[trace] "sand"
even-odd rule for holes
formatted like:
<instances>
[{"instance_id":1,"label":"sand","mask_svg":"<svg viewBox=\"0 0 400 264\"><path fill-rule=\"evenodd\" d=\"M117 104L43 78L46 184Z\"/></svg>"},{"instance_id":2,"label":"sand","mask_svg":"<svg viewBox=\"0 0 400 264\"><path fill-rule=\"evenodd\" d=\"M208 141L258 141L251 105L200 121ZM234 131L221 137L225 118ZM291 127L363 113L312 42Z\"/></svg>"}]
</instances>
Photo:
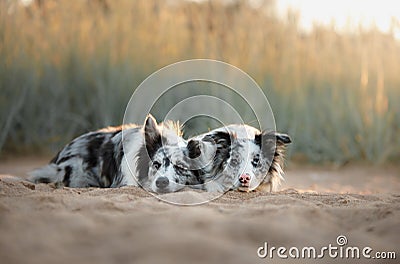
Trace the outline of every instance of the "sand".
<instances>
[{"instance_id":1,"label":"sand","mask_svg":"<svg viewBox=\"0 0 400 264\"><path fill-rule=\"evenodd\" d=\"M0 243L0 263L220 263L274 263L278 262L303 263L399 263L394 260L362 259L333 259L326 253L324 259L281 259L277 256L263 258L257 257L257 250L267 242L269 246L290 248L295 246L299 248L314 246L317 250L330 244L338 247L336 239L340 234L346 236L347 244L342 247L356 246L362 249L367 246L373 249L372 255L377 251L394 251L399 259L400 225L400 167L381 168L359 165L353 165L340 168L290 166L286 174L286 181L278 193L254 192L250 193L230 192L206 204L197 206L176 206L161 201L137 187L125 187L117 189L78 189L66 188L58 189L51 185L40 184L36 185L23 181L27 171L46 163L41 159L27 158L0 162ZM196 198L202 193L187 191L163 195L164 199Z\"/></svg>"}]
</instances>

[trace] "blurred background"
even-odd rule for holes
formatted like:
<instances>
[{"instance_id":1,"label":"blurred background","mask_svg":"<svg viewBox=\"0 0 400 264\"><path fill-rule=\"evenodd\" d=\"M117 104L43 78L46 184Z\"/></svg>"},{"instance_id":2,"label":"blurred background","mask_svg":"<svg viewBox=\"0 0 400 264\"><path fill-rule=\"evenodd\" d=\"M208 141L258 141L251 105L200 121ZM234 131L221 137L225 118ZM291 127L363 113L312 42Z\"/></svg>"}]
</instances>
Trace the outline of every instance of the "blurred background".
<instances>
[{"instance_id":1,"label":"blurred background","mask_svg":"<svg viewBox=\"0 0 400 264\"><path fill-rule=\"evenodd\" d=\"M396 15L390 1L382 0L378 1L258 0L183 1L173 0L76 0L0 0L0 156L50 154L79 134L102 127L121 124L126 104L135 88L151 73L171 63L194 58L208 58L224 61L240 68L256 80L268 98L275 116L277 129L292 136L294 143L289 149L289 158L303 162L344 164L351 161L379 164L396 162L400 156L400 14Z\"/></svg>"}]
</instances>

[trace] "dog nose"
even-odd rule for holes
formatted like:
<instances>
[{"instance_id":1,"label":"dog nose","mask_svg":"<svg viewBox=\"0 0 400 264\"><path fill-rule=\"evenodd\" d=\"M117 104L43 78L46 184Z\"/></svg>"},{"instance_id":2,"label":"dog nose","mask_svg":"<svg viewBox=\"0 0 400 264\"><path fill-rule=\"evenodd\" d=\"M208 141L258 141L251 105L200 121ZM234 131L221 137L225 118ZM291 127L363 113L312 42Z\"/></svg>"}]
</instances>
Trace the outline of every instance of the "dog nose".
<instances>
[{"instance_id":1,"label":"dog nose","mask_svg":"<svg viewBox=\"0 0 400 264\"><path fill-rule=\"evenodd\" d=\"M156 186L159 188L163 188L167 187L169 183L169 179L166 177L161 177L157 179L156 182Z\"/></svg>"},{"instance_id":2,"label":"dog nose","mask_svg":"<svg viewBox=\"0 0 400 264\"><path fill-rule=\"evenodd\" d=\"M247 174L242 174L239 178L240 183L245 184L249 182L250 180L250 176Z\"/></svg>"}]
</instances>

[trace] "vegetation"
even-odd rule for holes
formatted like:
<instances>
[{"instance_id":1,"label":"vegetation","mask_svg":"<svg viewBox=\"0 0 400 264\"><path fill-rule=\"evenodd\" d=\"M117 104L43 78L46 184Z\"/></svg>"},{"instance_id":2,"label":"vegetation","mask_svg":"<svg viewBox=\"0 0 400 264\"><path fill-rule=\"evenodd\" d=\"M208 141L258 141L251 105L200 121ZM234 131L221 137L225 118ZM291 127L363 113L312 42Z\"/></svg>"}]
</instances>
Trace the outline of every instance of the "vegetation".
<instances>
[{"instance_id":1,"label":"vegetation","mask_svg":"<svg viewBox=\"0 0 400 264\"><path fill-rule=\"evenodd\" d=\"M0 147L2 154L21 151L54 151L80 133L105 126L120 124L129 98L133 91L149 74L170 63L193 58L212 58L233 64L251 75L264 90L274 112L278 130L287 132L293 137L294 143L289 150L291 156L302 156L313 162L329 161L341 164L350 160L364 160L375 164L400 159L400 42L390 34L384 34L375 29L363 30L350 34L336 32L331 28L317 26L311 34L299 31L296 15L288 14L287 20L280 20L273 14L271 1L265 1L262 7L253 8L245 1L237 1L227 5L217 1L205 2L142 0L97 1L37 0L27 6L3 0L0 4Z\"/></svg>"}]
</instances>

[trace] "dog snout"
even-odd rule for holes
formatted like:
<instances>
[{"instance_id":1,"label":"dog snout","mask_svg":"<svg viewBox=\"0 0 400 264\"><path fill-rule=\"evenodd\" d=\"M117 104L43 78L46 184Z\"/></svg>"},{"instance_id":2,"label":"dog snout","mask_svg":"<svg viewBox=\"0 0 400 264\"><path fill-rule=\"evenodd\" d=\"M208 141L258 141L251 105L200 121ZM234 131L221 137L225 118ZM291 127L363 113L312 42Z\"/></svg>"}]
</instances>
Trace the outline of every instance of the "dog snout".
<instances>
[{"instance_id":1,"label":"dog snout","mask_svg":"<svg viewBox=\"0 0 400 264\"><path fill-rule=\"evenodd\" d=\"M248 185L250 181L251 178L250 177L248 174L242 174L239 178L240 183L243 185Z\"/></svg>"},{"instance_id":2,"label":"dog snout","mask_svg":"<svg viewBox=\"0 0 400 264\"><path fill-rule=\"evenodd\" d=\"M160 177L156 180L156 184L157 188L163 189L167 187L169 184L169 179L166 177Z\"/></svg>"}]
</instances>

